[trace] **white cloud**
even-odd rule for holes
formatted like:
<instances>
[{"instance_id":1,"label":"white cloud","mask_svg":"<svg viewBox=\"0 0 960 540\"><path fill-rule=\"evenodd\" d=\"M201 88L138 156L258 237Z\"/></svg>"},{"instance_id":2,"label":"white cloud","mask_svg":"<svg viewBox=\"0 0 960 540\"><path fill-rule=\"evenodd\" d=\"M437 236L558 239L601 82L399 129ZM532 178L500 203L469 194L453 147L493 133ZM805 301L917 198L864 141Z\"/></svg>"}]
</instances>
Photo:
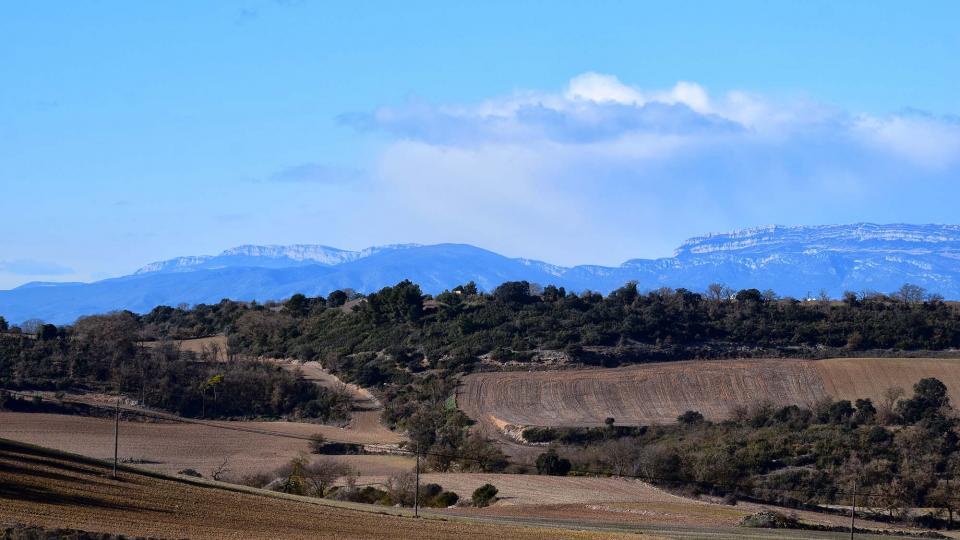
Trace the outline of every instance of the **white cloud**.
<instances>
[{"instance_id":1,"label":"white cloud","mask_svg":"<svg viewBox=\"0 0 960 540\"><path fill-rule=\"evenodd\" d=\"M569 101L582 100L598 103L608 102L631 105L641 105L646 101L638 90L623 84L616 76L600 74L593 72L587 72L572 79L569 83L565 96Z\"/></svg>"},{"instance_id":2,"label":"white cloud","mask_svg":"<svg viewBox=\"0 0 960 540\"><path fill-rule=\"evenodd\" d=\"M630 257L663 255L685 236L761 223L809 223L867 221L952 221L944 192L956 195L953 185L960 171L960 125L956 120L921 114L865 115L809 101L779 100L739 90L713 96L698 84L683 81L667 89L644 89L624 83L614 76L590 72L577 76L560 92L525 90L475 103L443 104L412 103L341 118L346 123L365 129L376 129L393 136L381 152L368 205L372 214L385 207L417 241L468 241L511 253L570 264L589 260L616 263Z\"/></svg>"},{"instance_id":3,"label":"white cloud","mask_svg":"<svg viewBox=\"0 0 960 540\"><path fill-rule=\"evenodd\" d=\"M854 133L862 137L869 143L893 152L921 166L935 168L941 168L956 163L960 158L960 122L934 118L927 115L907 114L881 118L862 115L854 124Z\"/></svg>"}]
</instances>

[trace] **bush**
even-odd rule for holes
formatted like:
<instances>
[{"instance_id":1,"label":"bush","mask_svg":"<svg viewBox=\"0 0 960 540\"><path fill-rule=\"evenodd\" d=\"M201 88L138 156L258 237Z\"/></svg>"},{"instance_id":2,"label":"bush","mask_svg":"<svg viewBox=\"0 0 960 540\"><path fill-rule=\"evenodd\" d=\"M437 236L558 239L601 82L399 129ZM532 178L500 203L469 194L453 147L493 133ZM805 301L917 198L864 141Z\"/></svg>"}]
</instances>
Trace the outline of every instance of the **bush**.
<instances>
[{"instance_id":1,"label":"bush","mask_svg":"<svg viewBox=\"0 0 960 540\"><path fill-rule=\"evenodd\" d=\"M488 483L476 489L472 495L472 502L475 507L486 507L496 500L496 496L498 493L498 489L494 486Z\"/></svg>"},{"instance_id":2,"label":"bush","mask_svg":"<svg viewBox=\"0 0 960 540\"><path fill-rule=\"evenodd\" d=\"M419 496L421 504L425 503L424 502L437 496L443 491L442 487L438 484L434 483L430 483L421 486L420 489Z\"/></svg>"},{"instance_id":3,"label":"bush","mask_svg":"<svg viewBox=\"0 0 960 540\"><path fill-rule=\"evenodd\" d=\"M557 430L552 428L542 427L530 427L523 430L522 435L529 443L542 443L554 441L559 437Z\"/></svg>"},{"instance_id":4,"label":"bush","mask_svg":"<svg viewBox=\"0 0 960 540\"><path fill-rule=\"evenodd\" d=\"M242 475L237 481L235 482L245 486L257 488L264 488L277 478L269 473L260 472Z\"/></svg>"},{"instance_id":5,"label":"bush","mask_svg":"<svg viewBox=\"0 0 960 540\"><path fill-rule=\"evenodd\" d=\"M456 493L448 491L443 491L443 492L434 497L427 502L426 506L434 508L446 508L454 505L459 501L459 497Z\"/></svg>"},{"instance_id":6,"label":"bush","mask_svg":"<svg viewBox=\"0 0 960 540\"><path fill-rule=\"evenodd\" d=\"M310 439L308 445L311 452L315 454L319 454L323 453L324 447L326 443L326 439L321 433L317 433L310 436Z\"/></svg>"},{"instance_id":7,"label":"bush","mask_svg":"<svg viewBox=\"0 0 960 540\"><path fill-rule=\"evenodd\" d=\"M800 523L798 519L795 515L786 515L782 513L774 511L765 511L760 512L743 517L738 524L740 527L762 528L783 529L791 529L800 528Z\"/></svg>"},{"instance_id":8,"label":"bush","mask_svg":"<svg viewBox=\"0 0 960 540\"><path fill-rule=\"evenodd\" d=\"M688 410L677 417L678 422L683 425L692 425L700 423L704 421L704 416L700 412L696 411Z\"/></svg>"},{"instance_id":9,"label":"bush","mask_svg":"<svg viewBox=\"0 0 960 540\"><path fill-rule=\"evenodd\" d=\"M363 503L367 504L388 503L390 498L387 492L370 486L367 486L361 489L354 487L349 487L333 488L327 498L344 501Z\"/></svg>"},{"instance_id":10,"label":"bush","mask_svg":"<svg viewBox=\"0 0 960 540\"><path fill-rule=\"evenodd\" d=\"M560 458L555 449L551 449L546 452L539 455L536 461L536 465L538 474L545 475L564 476L568 474L571 468L571 463L568 459Z\"/></svg>"}]
</instances>

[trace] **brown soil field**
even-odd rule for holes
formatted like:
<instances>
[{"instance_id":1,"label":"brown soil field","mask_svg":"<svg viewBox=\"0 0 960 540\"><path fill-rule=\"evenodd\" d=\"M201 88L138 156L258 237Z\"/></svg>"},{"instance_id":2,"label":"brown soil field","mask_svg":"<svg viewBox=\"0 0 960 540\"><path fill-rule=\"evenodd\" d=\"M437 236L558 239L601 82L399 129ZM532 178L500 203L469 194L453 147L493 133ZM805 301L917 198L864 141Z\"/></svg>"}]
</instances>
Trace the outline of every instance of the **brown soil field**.
<instances>
[{"instance_id":1,"label":"brown soil field","mask_svg":"<svg viewBox=\"0 0 960 540\"><path fill-rule=\"evenodd\" d=\"M304 437L320 432L331 441L368 444L386 442L381 439L359 431L307 423L238 421L226 422L181 423L122 421L120 426L119 453L121 459L146 460L144 467L171 473L192 467L206 476L227 457L232 473L239 475L271 470L308 450L307 440L269 436L251 432L220 429L213 426L242 427ZM0 412L0 437L105 459L113 457L114 422L110 419L54 414ZM356 456L336 456L338 460L352 464L363 475L388 475L412 469L414 461L411 457L380 455L360 455Z\"/></svg>"},{"instance_id":2,"label":"brown soil field","mask_svg":"<svg viewBox=\"0 0 960 540\"><path fill-rule=\"evenodd\" d=\"M306 438L319 433L329 441L378 446L387 452L406 439L402 434L391 431L380 423L381 403L365 389L343 383L315 362L299 363L282 360L268 360L289 369L300 369L306 378L321 386L343 388L354 397L354 409L348 426L342 427L302 422L272 421L219 421L191 420L187 422L121 421L119 453L122 459L132 459L152 469L172 473L189 467L207 475L226 460L233 476L270 471L308 450ZM0 412L0 437L101 458L113 458L113 420L69 415ZM394 474L412 469L414 461L411 457L392 455L353 455L334 458L353 466L361 476ZM100 394L67 395L67 400L112 407L116 398ZM297 437L291 438L269 436L233 428L257 430ZM152 411L152 415L178 420L184 420L174 415ZM49 392L44 392L45 399L57 399ZM141 411L137 407L124 406L131 411ZM217 338L203 338L193 343Z\"/></svg>"},{"instance_id":3,"label":"brown soil field","mask_svg":"<svg viewBox=\"0 0 960 540\"><path fill-rule=\"evenodd\" d=\"M947 386L951 400L956 404L960 402L960 359L896 358L881 358L877 359L829 359L815 362L815 366L826 392L833 398L851 400L868 397L877 402L881 400L883 391L893 386L898 386L904 389L909 397L913 385L922 378L936 377Z\"/></svg>"},{"instance_id":4,"label":"brown soil field","mask_svg":"<svg viewBox=\"0 0 960 540\"><path fill-rule=\"evenodd\" d=\"M196 353L198 355L202 353L212 351L212 345L218 349L217 360L222 361L226 361L227 357L227 341L226 336L219 335L199 338L180 340L172 340L172 343L178 347L182 351L188 351ZM151 341L153 342L142 342L145 347L157 347L161 342Z\"/></svg>"},{"instance_id":5,"label":"brown soil field","mask_svg":"<svg viewBox=\"0 0 960 540\"><path fill-rule=\"evenodd\" d=\"M125 467L115 480L107 467L89 460L0 440L0 523L18 523L49 528L66 527L98 532L166 538L221 539L305 539L323 538L432 539L455 538L484 540L491 538L542 539L563 538L619 538L627 535L462 521L442 521L435 519L414 519L395 514L409 514L394 509L332 503L216 484L148 476Z\"/></svg>"},{"instance_id":6,"label":"brown soil field","mask_svg":"<svg viewBox=\"0 0 960 540\"><path fill-rule=\"evenodd\" d=\"M766 359L672 362L645 364L613 369L483 373L467 376L457 392L457 404L468 415L484 424L489 431L510 432L514 426L602 426L606 417L613 417L620 425L642 425L672 423L683 411L696 410L711 419L727 418L735 407L765 401L778 405L796 404L809 405L825 398L879 398L885 389L896 385L908 391L922 377L937 377L946 384L955 402L960 402L960 359L863 359L798 360Z\"/></svg>"},{"instance_id":7,"label":"brown soil field","mask_svg":"<svg viewBox=\"0 0 960 540\"><path fill-rule=\"evenodd\" d=\"M543 519L654 526L677 525L718 529L734 528L741 517L764 510L773 510L786 513L794 512L806 523L834 526L843 526L849 523L849 517L808 511L787 510L775 506L741 502L735 506L721 504L717 501L703 500L676 495L637 479L480 473L429 473L421 475L422 483L435 483L468 499L474 490L484 484L489 483L499 488L498 501L488 509L456 508L443 511L459 515ZM861 527L882 530L891 526L859 519ZM365 478L364 483L381 482L386 478Z\"/></svg>"},{"instance_id":8,"label":"brown soil field","mask_svg":"<svg viewBox=\"0 0 960 540\"><path fill-rule=\"evenodd\" d=\"M539 505L616 502L640 502L666 499L678 501L689 500L669 494L642 481L631 479L565 476L567 477L492 473L421 473L421 483L436 483L464 498L469 498L475 489L489 482L499 488L498 505ZM376 484L385 481L386 477L367 477L362 482Z\"/></svg>"}]
</instances>

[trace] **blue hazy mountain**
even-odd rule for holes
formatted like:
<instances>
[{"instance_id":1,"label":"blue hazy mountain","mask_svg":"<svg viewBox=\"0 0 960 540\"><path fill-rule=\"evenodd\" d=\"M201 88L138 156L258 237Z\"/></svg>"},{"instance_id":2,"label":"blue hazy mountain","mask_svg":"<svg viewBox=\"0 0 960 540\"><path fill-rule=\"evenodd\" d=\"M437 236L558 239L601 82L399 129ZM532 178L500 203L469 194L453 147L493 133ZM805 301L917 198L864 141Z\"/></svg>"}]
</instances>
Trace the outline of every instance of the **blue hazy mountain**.
<instances>
[{"instance_id":1,"label":"blue hazy mountain","mask_svg":"<svg viewBox=\"0 0 960 540\"><path fill-rule=\"evenodd\" d=\"M634 279L642 289L679 286L698 291L717 281L736 289L750 287L772 289L783 296L806 297L824 290L835 297L847 290L891 292L905 283L914 283L950 299L960 299L960 226L856 224L801 227L770 226L687 239L670 258L629 260L618 267L588 265L565 267L528 259L506 257L484 249L462 244L381 246L355 251L312 245L278 246L241 246L214 256L190 256L152 263L128 276L89 283L33 283L0 293L0 313L12 322L33 318L59 323L73 322L78 316L120 309L145 312L157 305L212 303L224 298L261 301L286 298L297 292L313 296L345 288L367 293L408 278L433 294L473 280L485 291L511 279L563 286L572 291L593 290L605 293Z\"/></svg>"}]
</instances>

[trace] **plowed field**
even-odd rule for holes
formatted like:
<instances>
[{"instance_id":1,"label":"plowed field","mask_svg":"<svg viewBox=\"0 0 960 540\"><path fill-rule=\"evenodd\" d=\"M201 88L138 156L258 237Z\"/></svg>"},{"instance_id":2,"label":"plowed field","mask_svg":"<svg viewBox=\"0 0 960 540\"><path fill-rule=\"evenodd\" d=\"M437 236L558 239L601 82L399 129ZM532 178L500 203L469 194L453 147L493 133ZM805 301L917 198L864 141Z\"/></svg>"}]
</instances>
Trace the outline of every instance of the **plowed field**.
<instances>
[{"instance_id":1,"label":"plowed field","mask_svg":"<svg viewBox=\"0 0 960 540\"><path fill-rule=\"evenodd\" d=\"M482 373L467 376L457 393L457 404L465 413L491 427L503 430L511 425L526 426L600 426L608 416L623 425L642 425L671 423L684 411L695 410L712 419L726 418L735 407L766 401L779 405L809 405L825 398L844 398L868 397L878 400L888 387L899 386L908 391L922 377L937 377L947 385L954 401L960 403L960 360L930 359L834 359L814 361L804 360L755 359L749 360L697 361L644 364L622 368L557 371Z\"/></svg>"},{"instance_id":2,"label":"plowed field","mask_svg":"<svg viewBox=\"0 0 960 540\"><path fill-rule=\"evenodd\" d=\"M258 434L255 430L303 437L321 432L328 440L365 444L391 442L353 430L308 423L240 421L226 422L180 423L130 422L122 421L120 427L119 456L155 470L174 473L186 468L193 468L205 476L227 459L229 468L234 475L270 471L309 450L307 440ZM113 457L114 423L111 419L52 414L0 412L0 437L105 459ZM358 455L354 456L337 456L338 460L353 464L363 475L388 475L412 469L414 461L411 457L382 455ZM247 428L255 431L238 431L231 429L217 429L214 425Z\"/></svg>"},{"instance_id":3,"label":"plowed field","mask_svg":"<svg viewBox=\"0 0 960 540\"><path fill-rule=\"evenodd\" d=\"M452 538L486 540L493 538L541 539L566 538L617 538L625 536L538 527L527 527L470 522L447 522L430 519L415 519L382 513L408 514L404 511L355 505L332 505L306 499L169 479L150 477L126 469L114 480L107 468L94 462L0 440L0 523L18 523L50 528L67 527L89 531L166 538L221 539L311 539L320 538L435 539Z\"/></svg>"}]
</instances>

